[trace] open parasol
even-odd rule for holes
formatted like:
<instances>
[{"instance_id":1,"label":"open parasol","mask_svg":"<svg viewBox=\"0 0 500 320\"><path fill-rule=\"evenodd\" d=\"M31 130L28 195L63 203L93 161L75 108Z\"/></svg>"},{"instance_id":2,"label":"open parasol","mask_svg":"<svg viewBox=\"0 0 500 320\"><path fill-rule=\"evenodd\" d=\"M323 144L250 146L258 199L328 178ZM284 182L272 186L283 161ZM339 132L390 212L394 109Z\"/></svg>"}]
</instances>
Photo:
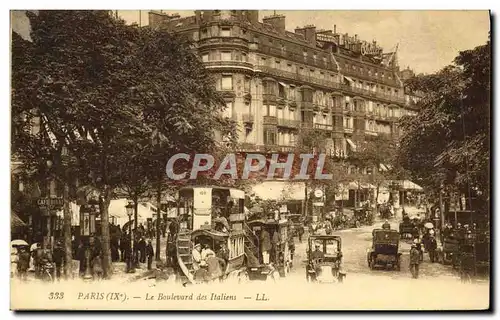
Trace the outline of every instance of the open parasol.
<instances>
[{"instance_id":1,"label":"open parasol","mask_svg":"<svg viewBox=\"0 0 500 320\"><path fill-rule=\"evenodd\" d=\"M430 222L428 222L424 224L424 227L428 229L433 229L434 227L432 223Z\"/></svg>"},{"instance_id":2,"label":"open parasol","mask_svg":"<svg viewBox=\"0 0 500 320\"><path fill-rule=\"evenodd\" d=\"M29 246L29 244L25 241L21 239L18 239L11 241L11 247L25 246Z\"/></svg>"}]
</instances>

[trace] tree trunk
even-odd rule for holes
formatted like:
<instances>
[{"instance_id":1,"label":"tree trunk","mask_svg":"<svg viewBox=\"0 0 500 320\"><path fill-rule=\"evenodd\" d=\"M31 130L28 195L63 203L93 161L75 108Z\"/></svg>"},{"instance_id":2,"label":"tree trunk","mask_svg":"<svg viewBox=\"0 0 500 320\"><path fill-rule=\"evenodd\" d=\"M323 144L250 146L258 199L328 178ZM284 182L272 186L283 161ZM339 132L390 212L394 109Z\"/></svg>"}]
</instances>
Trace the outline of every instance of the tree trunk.
<instances>
[{"instance_id":1,"label":"tree trunk","mask_svg":"<svg viewBox=\"0 0 500 320\"><path fill-rule=\"evenodd\" d=\"M138 232L138 196L134 194L133 198L134 206L134 226L133 235L134 239L132 239L132 249L131 247L132 253L132 264L133 266L138 268L139 266L138 256L136 256L136 250L137 242L135 238L137 238Z\"/></svg>"},{"instance_id":2,"label":"tree trunk","mask_svg":"<svg viewBox=\"0 0 500 320\"><path fill-rule=\"evenodd\" d=\"M108 210L111 199L111 193L109 189L109 186L105 186L104 191L103 197L101 197L100 205L101 215L101 227L102 239L101 243L102 247L102 263L104 278L108 279L111 278L112 271L111 268L111 258L110 241L109 218L109 214Z\"/></svg>"},{"instance_id":3,"label":"tree trunk","mask_svg":"<svg viewBox=\"0 0 500 320\"><path fill-rule=\"evenodd\" d=\"M308 215L308 189L307 182L305 182L305 191L304 208L304 217L307 217Z\"/></svg>"},{"instance_id":4,"label":"tree trunk","mask_svg":"<svg viewBox=\"0 0 500 320\"><path fill-rule=\"evenodd\" d=\"M161 183L159 183L157 189L157 209L156 230L156 250L155 255L156 261L160 261L160 256L161 251L160 246L161 248L160 241L160 230L161 210Z\"/></svg>"},{"instance_id":5,"label":"tree trunk","mask_svg":"<svg viewBox=\"0 0 500 320\"><path fill-rule=\"evenodd\" d=\"M72 217L71 213L69 199L69 187L68 183L64 180L63 199L63 220L64 218L63 227L64 239L65 255L65 259L64 272L66 279L72 278L73 269L72 256L72 245L71 222Z\"/></svg>"},{"instance_id":6,"label":"tree trunk","mask_svg":"<svg viewBox=\"0 0 500 320\"><path fill-rule=\"evenodd\" d=\"M379 204L378 203L379 194L380 184L377 184L376 187L376 192L375 201L375 205Z\"/></svg>"}]
</instances>

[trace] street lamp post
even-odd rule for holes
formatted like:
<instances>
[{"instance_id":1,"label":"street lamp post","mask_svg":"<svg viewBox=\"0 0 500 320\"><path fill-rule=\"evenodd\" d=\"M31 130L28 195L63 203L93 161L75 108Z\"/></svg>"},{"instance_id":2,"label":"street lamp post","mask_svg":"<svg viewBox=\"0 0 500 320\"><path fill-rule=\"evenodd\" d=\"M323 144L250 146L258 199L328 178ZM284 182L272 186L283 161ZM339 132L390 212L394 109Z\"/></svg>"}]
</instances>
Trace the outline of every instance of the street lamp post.
<instances>
[{"instance_id":1,"label":"street lamp post","mask_svg":"<svg viewBox=\"0 0 500 320\"><path fill-rule=\"evenodd\" d=\"M92 229L93 225L92 221L94 217L90 208L86 205L82 205L80 211L80 219L81 235L85 240L85 251L84 255L85 270L83 278L86 280L92 279L92 275L90 271L90 257L91 253L90 248L90 238L93 230Z\"/></svg>"},{"instance_id":2,"label":"street lamp post","mask_svg":"<svg viewBox=\"0 0 500 320\"><path fill-rule=\"evenodd\" d=\"M135 271L134 262L134 252L133 248L134 244L134 238L132 232L132 216L134 213L134 206L130 201L125 207L129 219L128 222L129 226L130 246L130 252L127 256L127 273L134 273Z\"/></svg>"}]
</instances>

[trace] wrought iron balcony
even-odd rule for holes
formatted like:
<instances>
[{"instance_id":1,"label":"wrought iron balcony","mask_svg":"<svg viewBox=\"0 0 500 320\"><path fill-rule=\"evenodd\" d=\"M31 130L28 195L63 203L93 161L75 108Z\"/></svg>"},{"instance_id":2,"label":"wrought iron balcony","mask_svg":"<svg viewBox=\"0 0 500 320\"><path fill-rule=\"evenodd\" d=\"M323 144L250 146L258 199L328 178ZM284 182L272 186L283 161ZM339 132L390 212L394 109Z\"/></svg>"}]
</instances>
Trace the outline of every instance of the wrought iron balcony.
<instances>
[{"instance_id":1,"label":"wrought iron balcony","mask_svg":"<svg viewBox=\"0 0 500 320\"><path fill-rule=\"evenodd\" d=\"M263 124L266 125L277 125L278 123L277 117L273 116L264 116L263 119Z\"/></svg>"},{"instance_id":2,"label":"wrought iron balcony","mask_svg":"<svg viewBox=\"0 0 500 320\"><path fill-rule=\"evenodd\" d=\"M242 117L243 122L248 123L253 123L254 121L254 115L252 114L243 114Z\"/></svg>"},{"instance_id":3,"label":"wrought iron balcony","mask_svg":"<svg viewBox=\"0 0 500 320\"><path fill-rule=\"evenodd\" d=\"M299 128L300 126L300 121L298 120L293 120L278 118L278 126L282 127L291 128Z\"/></svg>"}]
</instances>

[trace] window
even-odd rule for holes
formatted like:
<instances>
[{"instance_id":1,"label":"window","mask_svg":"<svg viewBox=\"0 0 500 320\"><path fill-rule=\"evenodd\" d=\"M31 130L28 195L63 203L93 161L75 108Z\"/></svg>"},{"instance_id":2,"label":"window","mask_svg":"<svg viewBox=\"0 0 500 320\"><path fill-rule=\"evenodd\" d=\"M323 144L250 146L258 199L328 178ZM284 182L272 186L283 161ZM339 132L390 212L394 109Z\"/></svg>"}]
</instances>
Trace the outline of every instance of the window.
<instances>
[{"instance_id":1,"label":"window","mask_svg":"<svg viewBox=\"0 0 500 320\"><path fill-rule=\"evenodd\" d=\"M295 101L296 97L295 99L295 88L294 86L290 86L289 89L289 100Z\"/></svg>"},{"instance_id":2,"label":"window","mask_svg":"<svg viewBox=\"0 0 500 320\"><path fill-rule=\"evenodd\" d=\"M283 43L281 46L281 53L284 54L286 50L285 46Z\"/></svg>"},{"instance_id":3,"label":"window","mask_svg":"<svg viewBox=\"0 0 500 320\"><path fill-rule=\"evenodd\" d=\"M349 116L345 116L347 117L344 117L344 128L352 129L353 127L353 118Z\"/></svg>"},{"instance_id":4,"label":"window","mask_svg":"<svg viewBox=\"0 0 500 320\"><path fill-rule=\"evenodd\" d=\"M279 60L275 60L275 65L277 69L280 69L281 67L280 68L281 64Z\"/></svg>"},{"instance_id":5,"label":"window","mask_svg":"<svg viewBox=\"0 0 500 320\"><path fill-rule=\"evenodd\" d=\"M231 52L229 51L224 51L222 52L221 53L221 60L224 61L230 61L232 60L231 56Z\"/></svg>"},{"instance_id":6,"label":"window","mask_svg":"<svg viewBox=\"0 0 500 320\"><path fill-rule=\"evenodd\" d=\"M313 55L314 62L316 62L317 58L317 56L315 52Z\"/></svg>"},{"instance_id":7,"label":"window","mask_svg":"<svg viewBox=\"0 0 500 320\"><path fill-rule=\"evenodd\" d=\"M222 37L230 37L231 35L231 28L226 27L222 27L224 28L221 28L220 35Z\"/></svg>"},{"instance_id":8,"label":"window","mask_svg":"<svg viewBox=\"0 0 500 320\"><path fill-rule=\"evenodd\" d=\"M205 28L201 30L201 37L203 38L208 37L208 30Z\"/></svg>"},{"instance_id":9,"label":"window","mask_svg":"<svg viewBox=\"0 0 500 320\"><path fill-rule=\"evenodd\" d=\"M242 56L242 61L247 62L248 62L248 57L246 53L242 53L241 58Z\"/></svg>"},{"instance_id":10,"label":"window","mask_svg":"<svg viewBox=\"0 0 500 320\"><path fill-rule=\"evenodd\" d=\"M276 145L277 135L276 130L274 129L268 128L264 128L264 144L269 145Z\"/></svg>"},{"instance_id":11,"label":"window","mask_svg":"<svg viewBox=\"0 0 500 320\"><path fill-rule=\"evenodd\" d=\"M285 93L285 86L283 84L279 83L278 86L278 96L281 98L286 98Z\"/></svg>"},{"instance_id":12,"label":"window","mask_svg":"<svg viewBox=\"0 0 500 320\"><path fill-rule=\"evenodd\" d=\"M203 53L202 56L202 61L204 62L208 62L209 60L209 54L207 53Z\"/></svg>"},{"instance_id":13,"label":"window","mask_svg":"<svg viewBox=\"0 0 500 320\"><path fill-rule=\"evenodd\" d=\"M232 75L223 75L222 78L221 86L222 90L231 90L233 89L233 85L232 80L233 80Z\"/></svg>"},{"instance_id":14,"label":"window","mask_svg":"<svg viewBox=\"0 0 500 320\"><path fill-rule=\"evenodd\" d=\"M265 57L261 57L260 61L261 59L261 65L266 65L266 58Z\"/></svg>"},{"instance_id":15,"label":"window","mask_svg":"<svg viewBox=\"0 0 500 320\"><path fill-rule=\"evenodd\" d=\"M250 88L251 78L247 76L246 78L245 76L244 85L244 91L248 93L250 92Z\"/></svg>"},{"instance_id":16,"label":"window","mask_svg":"<svg viewBox=\"0 0 500 320\"><path fill-rule=\"evenodd\" d=\"M263 105L263 112L265 116L271 116L275 117L276 115L276 106L272 105Z\"/></svg>"},{"instance_id":17,"label":"window","mask_svg":"<svg viewBox=\"0 0 500 320\"><path fill-rule=\"evenodd\" d=\"M226 109L224 111L224 117L231 118L232 118L233 114L233 104L232 102L228 102L227 104L226 102Z\"/></svg>"}]
</instances>

